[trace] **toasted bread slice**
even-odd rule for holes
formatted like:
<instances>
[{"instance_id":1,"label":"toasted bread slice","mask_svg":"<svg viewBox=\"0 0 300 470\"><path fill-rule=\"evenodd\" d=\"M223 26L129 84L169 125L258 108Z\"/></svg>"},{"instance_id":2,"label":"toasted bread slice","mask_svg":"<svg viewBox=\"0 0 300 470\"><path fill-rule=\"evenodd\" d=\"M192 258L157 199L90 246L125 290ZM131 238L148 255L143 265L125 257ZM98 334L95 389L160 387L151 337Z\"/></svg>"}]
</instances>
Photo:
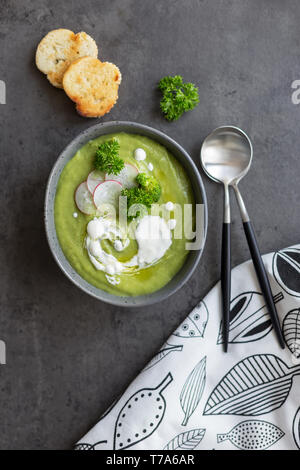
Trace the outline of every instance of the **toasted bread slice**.
<instances>
[{"instance_id":1,"label":"toasted bread slice","mask_svg":"<svg viewBox=\"0 0 300 470\"><path fill-rule=\"evenodd\" d=\"M107 62L102 63L97 59L89 57L84 57L73 62L66 71L63 80L63 86L66 93L76 104L76 108L79 114L86 117L100 117L109 112L116 102L118 98L118 89L121 82L121 73L117 66L111 63Z\"/></svg>"},{"instance_id":2,"label":"toasted bread slice","mask_svg":"<svg viewBox=\"0 0 300 470\"><path fill-rule=\"evenodd\" d=\"M98 49L95 40L84 32L77 33L77 34L67 29L58 29L49 32L41 41L38 46L36 52L36 64L39 70L47 75L48 80L56 87L62 88L62 81L64 73L72 62L78 58L86 56L97 57L98 55Z\"/></svg>"}]
</instances>

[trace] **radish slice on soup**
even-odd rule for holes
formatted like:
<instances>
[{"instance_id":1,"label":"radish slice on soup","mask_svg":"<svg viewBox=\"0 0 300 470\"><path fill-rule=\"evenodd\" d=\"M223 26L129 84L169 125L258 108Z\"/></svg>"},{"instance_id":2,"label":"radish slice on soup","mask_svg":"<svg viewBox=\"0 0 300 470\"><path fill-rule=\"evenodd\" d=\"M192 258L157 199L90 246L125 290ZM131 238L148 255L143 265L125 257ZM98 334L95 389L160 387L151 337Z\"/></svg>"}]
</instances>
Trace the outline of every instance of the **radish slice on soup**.
<instances>
[{"instance_id":1,"label":"radish slice on soup","mask_svg":"<svg viewBox=\"0 0 300 470\"><path fill-rule=\"evenodd\" d=\"M77 206L79 210L83 213L87 215L91 215L95 213L96 212L96 208L94 204L92 195L88 189L87 184L88 183L84 182L79 185L75 191L74 198Z\"/></svg>"},{"instance_id":2,"label":"radish slice on soup","mask_svg":"<svg viewBox=\"0 0 300 470\"><path fill-rule=\"evenodd\" d=\"M105 176L104 173L98 170L95 170L90 173L89 174L87 180L87 186L92 195L93 194L95 189L97 186L99 184L105 180Z\"/></svg>"},{"instance_id":3,"label":"radish slice on soup","mask_svg":"<svg viewBox=\"0 0 300 470\"><path fill-rule=\"evenodd\" d=\"M121 193L122 189L122 185L120 182L112 180L107 180L97 185L93 195L94 203L98 210L101 210L101 206L110 204L115 207L119 206L118 205L118 199Z\"/></svg>"},{"instance_id":4,"label":"radish slice on soup","mask_svg":"<svg viewBox=\"0 0 300 470\"><path fill-rule=\"evenodd\" d=\"M130 188L137 185L136 184L135 179L139 172L137 168L133 165L126 163L121 171L118 175L108 174L106 175L105 180L114 180L120 183L121 183L124 188Z\"/></svg>"}]
</instances>

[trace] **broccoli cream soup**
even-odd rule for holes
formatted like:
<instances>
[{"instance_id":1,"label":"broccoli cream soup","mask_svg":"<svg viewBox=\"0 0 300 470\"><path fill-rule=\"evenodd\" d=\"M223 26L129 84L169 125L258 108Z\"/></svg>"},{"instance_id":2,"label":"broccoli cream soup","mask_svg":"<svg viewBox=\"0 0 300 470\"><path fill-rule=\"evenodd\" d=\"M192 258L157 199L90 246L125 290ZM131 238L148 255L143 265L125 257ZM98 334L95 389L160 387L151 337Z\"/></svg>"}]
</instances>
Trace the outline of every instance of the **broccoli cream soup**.
<instances>
[{"instance_id":1,"label":"broccoli cream soup","mask_svg":"<svg viewBox=\"0 0 300 470\"><path fill-rule=\"evenodd\" d=\"M80 276L93 285L112 294L122 296L135 296L154 292L168 283L181 268L188 253L185 246L189 236L184 233L183 222L184 204L194 204L192 189L186 173L180 164L163 146L148 138L137 135L122 133L117 133L99 137L83 146L67 164L61 174L57 188L55 202L55 222L57 234L61 247L67 259ZM125 216L121 216L120 200L127 201Z\"/></svg>"}]
</instances>

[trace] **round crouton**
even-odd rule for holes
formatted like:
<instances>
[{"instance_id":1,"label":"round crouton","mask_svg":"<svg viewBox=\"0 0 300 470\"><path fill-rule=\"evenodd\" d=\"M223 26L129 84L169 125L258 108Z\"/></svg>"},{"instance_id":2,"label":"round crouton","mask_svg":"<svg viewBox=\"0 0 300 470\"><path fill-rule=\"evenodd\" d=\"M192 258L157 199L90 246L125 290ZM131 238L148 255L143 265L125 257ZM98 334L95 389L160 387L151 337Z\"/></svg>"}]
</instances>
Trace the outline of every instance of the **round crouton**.
<instances>
[{"instance_id":1,"label":"round crouton","mask_svg":"<svg viewBox=\"0 0 300 470\"><path fill-rule=\"evenodd\" d=\"M95 40L84 32L77 33L77 34L67 29L58 29L49 32L41 41L38 46L36 52L36 65L40 71L47 75L48 80L56 87L62 88L62 80L65 72L71 63L81 57L87 56L96 57L98 56L98 49Z\"/></svg>"},{"instance_id":2,"label":"round crouton","mask_svg":"<svg viewBox=\"0 0 300 470\"><path fill-rule=\"evenodd\" d=\"M117 66L111 63L107 62L102 63L97 59L89 57L84 57L73 62L66 71L63 80L63 87L67 95L75 102L78 113L85 117L100 117L109 112L116 102L118 98L118 89L121 82L121 73Z\"/></svg>"}]
</instances>

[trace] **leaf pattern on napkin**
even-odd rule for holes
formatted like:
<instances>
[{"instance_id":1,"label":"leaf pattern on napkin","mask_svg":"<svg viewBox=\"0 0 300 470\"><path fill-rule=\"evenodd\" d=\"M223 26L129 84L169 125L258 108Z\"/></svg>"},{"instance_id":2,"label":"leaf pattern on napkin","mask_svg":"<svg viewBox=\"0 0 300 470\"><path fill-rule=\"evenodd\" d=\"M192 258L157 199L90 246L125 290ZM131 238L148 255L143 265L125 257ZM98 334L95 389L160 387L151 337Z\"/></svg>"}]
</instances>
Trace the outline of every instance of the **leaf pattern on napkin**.
<instances>
[{"instance_id":1,"label":"leaf pattern on napkin","mask_svg":"<svg viewBox=\"0 0 300 470\"><path fill-rule=\"evenodd\" d=\"M202 440L205 434L206 429L195 429L181 433L173 438L164 448L163 450L191 450L195 449Z\"/></svg>"},{"instance_id":2,"label":"leaf pattern on napkin","mask_svg":"<svg viewBox=\"0 0 300 470\"><path fill-rule=\"evenodd\" d=\"M256 420L251 420L247 421L244 421L235 426L231 431L225 434L217 434L217 442L220 443L226 440L228 440L236 447L242 450L263 450L269 448L284 436L284 432L276 426L268 422Z\"/></svg>"},{"instance_id":3,"label":"leaf pattern on napkin","mask_svg":"<svg viewBox=\"0 0 300 470\"><path fill-rule=\"evenodd\" d=\"M293 435L295 442L295 443L299 450L300 450L300 407L299 407L294 418L293 423Z\"/></svg>"},{"instance_id":4,"label":"leaf pattern on napkin","mask_svg":"<svg viewBox=\"0 0 300 470\"><path fill-rule=\"evenodd\" d=\"M196 366L189 375L182 389L180 396L180 401L182 409L185 415L181 426L186 426L190 417L193 413L198 405L203 393L205 387L206 377L206 355Z\"/></svg>"},{"instance_id":5,"label":"leaf pattern on napkin","mask_svg":"<svg viewBox=\"0 0 300 470\"><path fill-rule=\"evenodd\" d=\"M209 317L209 313L206 305L204 301L201 301L193 310L187 318L179 327L173 334L173 335L184 338L203 337L204 335L207 324Z\"/></svg>"},{"instance_id":6,"label":"leaf pattern on napkin","mask_svg":"<svg viewBox=\"0 0 300 470\"><path fill-rule=\"evenodd\" d=\"M229 354L224 355L221 347L213 347L213 343L222 344L222 338L219 332L221 311L219 284L206 297L209 314L205 303L200 302L198 309L200 316L192 317L198 310L194 310L146 366L150 370L131 384L129 391L112 409L106 412L94 430L75 446L76 450L128 449L152 448L179 451L217 447L221 449L264 449L273 448L300 449L300 401L298 404L300 377L299 349L293 347L299 338L300 290L299 276L300 268L300 245L271 254L264 258L268 264L273 261L273 285L280 285L280 293L273 297L275 302L282 301L279 310L284 311L282 329L288 348L281 352L276 341L271 338L271 327L262 296L256 289L257 283L250 262L238 267L233 274L233 280L240 289L240 294L231 301L230 330L230 342L240 344L233 347ZM95 442L90 442L90 435Z\"/></svg>"},{"instance_id":7,"label":"leaf pattern on napkin","mask_svg":"<svg viewBox=\"0 0 300 470\"><path fill-rule=\"evenodd\" d=\"M82 442L77 443L74 447L74 450L98 450L97 447L101 447L101 444L106 444L107 442L107 440L101 440L103 441L99 441L93 444L86 443Z\"/></svg>"},{"instance_id":8,"label":"leaf pattern on napkin","mask_svg":"<svg viewBox=\"0 0 300 470\"><path fill-rule=\"evenodd\" d=\"M272 322L267 307L264 303L262 294L258 292L248 291L240 294L231 300L230 307L229 339L229 343L245 343L259 340L267 335L272 329ZM223 343L223 322L221 322L220 328L218 336L217 344ZM276 303L285 298L281 292L274 296L274 302Z\"/></svg>"},{"instance_id":9,"label":"leaf pattern on napkin","mask_svg":"<svg viewBox=\"0 0 300 470\"><path fill-rule=\"evenodd\" d=\"M162 421L166 410L166 402L162 393L173 380L171 373L168 373L161 383L154 388L144 388L139 390L130 397L120 411L116 420L114 436L114 450L126 449L145 439L154 433ZM134 425L132 416L135 416Z\"/></svg>"},{"instance_id":10,"label":"leaf pattern on napkin","mask_svg":"<svg viewBox=\"0 0 300 470\"><path fill-rule=\"evenodd\" d=\"M178 352L182 351L183 347L183 345L172 345L168 343L166 343L165 347L162 348L152 359L143 370L142 372L143 372L149 369L155 365L163 359L170 353L178 351Z\"/></svg>"},{"instance_id":11,"label":"leaf pattern on napkin","mask_svg":"<svg viewBox=\"0 0 300 470\"><path fill-rule=\"evenodd\" d=\"M286 343L289 349L295 358L298 359L300 358L300 308L297 308L290 311L285 317L283 323L283 335Z\"/></svg>"},{"instance_id":12,"label":"leaf pattern on napkin","mask_svg":"<svg viewBox=\"0 0 300 470\"><path fill-rule=\"evenodd\" d=\"M278 283L285 291L291 295L296 297L300 297L300 249L291 247L274 253L273 260L273 274L275 278Z\"/></svg>"},{"instance_id":13,"label":"leaf pattern on napkin","mask_svg":"<svg viewBox=\"0 0 300 470\"><path fill-rule=\"evenodd\" d=\"M222 379L212 392L206 404L204 412L205 415L243 415L256 416L268 413L282 406L289 394L292 385L293 377L300 374L300 365L290 368L279 358L271 354L262 354L247 357L234 366Z\"/></svg>"}]
</instances>

